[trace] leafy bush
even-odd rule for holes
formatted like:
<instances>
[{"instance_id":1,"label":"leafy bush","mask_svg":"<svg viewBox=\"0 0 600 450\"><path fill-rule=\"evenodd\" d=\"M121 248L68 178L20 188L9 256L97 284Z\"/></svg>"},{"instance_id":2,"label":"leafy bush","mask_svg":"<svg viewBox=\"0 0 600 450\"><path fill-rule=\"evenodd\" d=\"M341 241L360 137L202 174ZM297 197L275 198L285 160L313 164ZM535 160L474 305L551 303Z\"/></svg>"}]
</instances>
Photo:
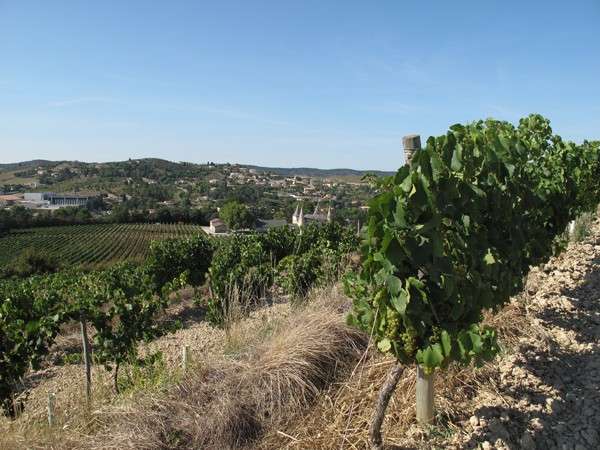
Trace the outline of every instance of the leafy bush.
<instances>
[{"instance_id":1,"label":"leafy bush","mask_svg":"<svg viewBox=\"0 0 600 450\"><path fill-rule=\"evenodd\" d=\"M259 235L233 235L220 241L214 253L211 265L209 269L210 285L212 295L208 305L209 309L209 320L214 323L220 324L229 312L229 307L232 296L242 297L243 301L248 303L258 299L272 283L273 273L270 256L264 249Z\"/></svg>"},{"instance_id":2,"label":"leafy bush","mask_svg":"<svg viewBox=\"0 0 600 450\"><path fill-rule=\"evenodd\" d=\"M214 248L207 236L199 235L183 239L172 239L160 241L155 241L151 243L149 255L145 263L146 270L158 292L169 282L185 273L187 274L189 284L196 286L203 284L210 265Z\"/></svg>"},{"instance_id":3,"label":"leafy bush","mask_svg":"<svg viewBox=\"0 0 600 450\"><path fill-rule=\"evenodd\" d=\"M306 253L298 255L290 255L283 258L277 266L276 272L275 283L287 294L296 297L304 297L310 289L322 276L321 259L318 251L313 250Z\"/></svg>"},{"instance_id":4,"label":"leafy bush","mask_svg":"<svg viewBox=\"0 0 600 450\"><path fill-rule=\"evenodd\" d=\"M277 227L271 228L265 233L260 236L263 247L273 260L273 261L278 262L286 256L296 253L296 247L298 236L298 229L287 226Z\"/></svg>"},{"instance_id":5,"label":"leafy bush","mask_svg":"<svg viewBox=\"0 0 600 450\"><path fill-rule=\"evenodd\" d=\"M317 248L322 249L328 248L336 250L339 254L346 254L356 250L359 244L359 239L356 235L356 232L350 227L345 227L337 223L331 223L321 224L311 223L301 229L301 233L297 233L296 240L294 247L294 253L299 254L307 252Z\"/></svg>"},{"instance_id":6,"label":"leafy bush","mask_svg":"<svg viewBox=\"0 0 600 450\"><path fill-rule=\"evenodd\" d=\"M379 349L405 362L415 361L429 372L454 360L465 362L492 356L497 349L494 330L480 327L483 309L500 307L522 288L523 278L530 268L548 259L552 252L553 241L573 218L597 204L600 190L600 144L587 142L578 146L553 135L548 121L540 116L533 115L521 120L517 128L506 122L489 120L466 125L454 125L446 135L428 139L426 147L415 154L410 165L402 167L395 176L381 182L381 193L371 201L363 248L363 267L360 275L347 278L347 292L355 299L350 322L374 334Z\"/></svg>"},{"instance_id":7,"label":"leafy bush","mask_svg":"<svg viewBox=\"0 0 600 450\"><path fill-rule=\"evenodd\" d=\"M0 404L8 414L12 409L11 395L17 388L30 363L35 367L48 350L62 324L73 321L89 323L94 327L94 359L108 368L115 365L115 381L119 365L137 357L137 346L140 341L151 339L169 329L160 322L160 315L168 303L169 293L182 285L182 279L176 279L164 286L160 295L155 294L155 286L145 269L129 264L121 264L103 272L84 273L65 271L50 275L33 277L23 280L9 280L0 283Z\"/></svg>"},{"instance_id":8,"label":"leafy bush","mask_svg":"<svg viewBox=\"0 0 600 450\"><path fill-rule=\"evenodd\" d=\"M56 272L60 267L58 260L54 257L45 253L37 251L32 248L27 248L8 266L2 270L0 277L4 278L13 277L25 278L34 275Z\"/></svg>"},{"instance_id":9,"label":"leafy bush","mask_svg":"<svg viewBox=\"0 0 600 450\"><path fill-rule=\"evenodd\" d=\"M41 357L46 354L56 335L64 316L62 298L52 288L48 286L44 277L33 277L26 280L7 281L0 283L0 406L7 414L14 414L11 397L30 365L37 367Z\"/></svg>"},{"instance_id":10,"label":"leafy bush","mask_svg":"<svg viewBox=\"0 0 600 450\"><path fill-rule=\"evenodd\" d=\"M163 289L162 295L156 295L147 273L142 269L130 264L124 263L108 270L97 274L97 282L102 288L101 294L95 297L101 301L85 312L96 332L93 339L94 355L96 361L105 365L108 370L114 363L115 369L115 388L117 388L117 372L120 365L129 361L137 359L137 344L142 341L148 341L162 334L166 330L159 321L159 315L168 304L168 293L181 284L171 280Z\"/></svg>"},{"instance_id":11,"label":"leafy bush","mask_svg":"<svg viewBox=\"0 0 600 450\"><path fill-rule=\"evenodd\" d=\"M263 234L247 235L235 235L219 240L209 272L212 295L208 303L210 320L214 323L221 324L227 312L233 295L243 303L253 302L262 296L273 284L276 271L278 275L278 283L287 293L301 297L316 283L327 275L329 280L333 280L333 274L338 274L344 255L358 248L358 239L353 230L334 224L311 224L301 229L286 227L275 228ZM327 263L327 269L336 269L325 275L323 263Z\"/></svg>"}]
</instances>

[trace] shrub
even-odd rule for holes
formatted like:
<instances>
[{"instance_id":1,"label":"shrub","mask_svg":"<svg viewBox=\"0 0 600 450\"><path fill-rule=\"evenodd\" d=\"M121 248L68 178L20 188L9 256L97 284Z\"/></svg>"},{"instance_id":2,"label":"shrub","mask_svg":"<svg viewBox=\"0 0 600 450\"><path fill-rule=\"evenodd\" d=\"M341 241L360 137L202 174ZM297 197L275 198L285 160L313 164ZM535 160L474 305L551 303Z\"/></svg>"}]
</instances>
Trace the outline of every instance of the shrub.
<instances>
[{"instance_id":1,"label":"shrub","mask_svg":"<svg viewBox=\"0 0 600 450\"><path fill-rule=\"evenodd\" d=\"M233 297L244 305L250 304L266 294L274 282L275 272L278 272L278 284L289 294L301 297L315 284L327 280L333 281L340 272L346 255L358 247L358 239L353 230L336 224L311 224L301 229L286 227L273 229L264 234L244 235L235 235L219 240L209 272L212 295L208 302L209 318L214 323L221 324L228 313L229 304Z\"/></svg>"},{"instance_id":2,"label":"shrub","mask_svg":"<svg viewBox=\"0 0 600 450\"><path fill-rule=\"evenodd\" d=\"M588 143L578 146L553 135L548 121L537 114L520 120L519 127L492 120L452 126L446 135L428 139L426 147L415 153L410 163L380 184L381 193L370 202L368 223L365 229L361 275L347 278L347 291L353 298L353 310L349 317L351 323L371 333L380 351L392 355L396 361L379 396L378 414L372 424L370 440L373 448L381 448L380 429L385 408L402 372L400 362L417 364L426 376L454 361L465 363L491 358L498 351L495 330L480 326L484 309L497 310L522 289L524 277L531 267L546 261L552 254L556 237L562 233L570 220L597 204L600 193L600 143Z\"/></svg>"},{"instance_id":3,"label":"shrub","mask_svg":"<svg viewBox=\"0 0 600 450\"><path fill-rule=\"evenodd\" d=\"M273 271L270 257L264 249L260 237L256 235L232 235L225 239L220 240L214 253L209 271L211 295L208 305L209 309L209 320L214 323L221 324L228 313L231 298L235 295L244 303L250 303L261 297L272 283Z\"/></svg>"},{"instance_id":4,"label":"shrub","mask_svg":"<svg viewBox=\"0 0 600 450\"><path fill-rule=\"evenodd\" d=\"M594 214L590 213L584 213L575 219L573 232L571 238L574 242L580 242L584 240L590 233L594 218Z\"/></svg>"},{"instance_id":5,"label":"shrub","mask_svg":"<svg viewBox=\"0 0 600 450\"><path fill-rule=\"evenodd\" d=\"M64 317L62 297L51 287L45 277L30 277L25 280L13 280L0 283L0 407L8 414L14 414L11 397L22 377L31 365L37 367L42 356L46 354L56 335Z\"/></svg>"},{"instance_id":6,"label":"shrub","mask_svg":"<svg viewBox=\"0 0 600 450\"><path fill-rule=\"evenodd\" d=\"M296 245L299 233L297 228L288 226L282 226L269 229L267 232L261 235L261 240L263 247L275 262L278 262L286 256L296 253Z\"/></svg>"},{"instance_id":7,"label":"shrub","mask_svg":"<svg viewBox=\"0 0 600 450\"><path fill-rule=\"evenodd\" d=\"M3 277L9 277L13 276L23 278L33 275L37 275L56 272L60 267L58 260L53 256L46 253L40 252L32 248L27 248L14 260L12 264L7 267L3 270Z\"/></svg>"},{"instance_id":8,"label":"shrub","mask_svg":"<svg viewBox=\"0 0 600 450\"><path fill-rule=\"evenodd\" d=\"M276 272L275 283L287 294L297 298L305 296L308 292L323 276L321 265L321 258L317 250L313 250L299 255L289 255L282 259L277 266Z\"/></svg>"},{"instance_id":9,"label":"shrub","mask_svg":"<svg viewBox=\"0 0 600 450\"><path fill-rule=\"evenodd\" d=\"M169 282L185 273L187 274L189 284L196 286L203 284L210 265L214 248L208 237L200 234L193 237L182 239L173 239L151 242L149 255L145 263L145 268L158 292Z\"/></svg>"},{"instance_id":10,"label":"shrub","mask_svg":"<svg viewBox=\"0 0 600 450\"><path fill-rule=\"evenodd\" d=\"M576 146L553 135L548 122L538 115L522 119L518 129L507 123L490 120L465 126L455 124L445 136L429 139L425 148L415 154L410 166L405 166L381 185L382 193L371 201L365 239L363 269L359 278L353 277L348 281L348 291L354 298L354 308L349 320L366 330L373 330L381 352L390 353L402 361L416 361L428 371L444 366L451 360L467 361L492 355L497 348L493 331L479 328L483 309L499 307L521 289L524 276L531 266L545 261L552 253L554 238L563 231L571 218L596 204L598 197L598 146Z\"/></svg>"}]
</instances>

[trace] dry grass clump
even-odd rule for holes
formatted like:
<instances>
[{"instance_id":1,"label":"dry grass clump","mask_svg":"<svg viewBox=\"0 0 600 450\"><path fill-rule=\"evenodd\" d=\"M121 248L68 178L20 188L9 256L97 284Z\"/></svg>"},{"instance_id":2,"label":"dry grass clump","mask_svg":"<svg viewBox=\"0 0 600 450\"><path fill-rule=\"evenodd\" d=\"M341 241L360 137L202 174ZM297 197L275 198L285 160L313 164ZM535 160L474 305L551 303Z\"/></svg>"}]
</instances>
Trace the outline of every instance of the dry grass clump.
<instances>
[{"instance_id":1,"label":"dry grass clump","mask_svg":"<svg viewBox=\"0 0 600 450\"><path fill-rule=\"evenodd\" d=\"M111 385L111 373L101 368L96 369L93 373L92 396L94 400L94 410L89 409L86 402L82 371L79 366L73 365L61 367L51 374L46 374L49 378L40 382L40 386L35 386L27 400L23 414L16 420L11 420L0 415L0 450L31 449L66 449L79 447L85 440L85 436L98 428L96 417L97 410L108 407L113 396ZM49 392L56 393L55 412L55 426L51 429L47 422L47 396ZM67 386L64 381L65 377L70 380Z\"/></svg>"},{"instance_id":2,"label":"dry grass clump","mask_svg":"<svg viewBox=\"0 0 600 450\"><path fill-rule=\"evenodd\" d=\"M238 359L228 359L202 362L166 394L142 399L139 405L104 412L103 419L110 430L110 435L97 434L90 443L90 448L201 448L230 449L250 445L268 429L284 422L286 418L304 411L330 382L353 367L366 347L366 337L360 332L345 325L339 310L322 299L291 313L287 319L277 323L267 338L241 354Z\"/></svg>"},{"instance_id":3,"label":"dry grass clump","mask_svg":"<svg viewBox=\"0 0 600 450\"><path fill-rule=\"evenodd\" d=\"M368 431L377 395L394 361L379 353L370 345L348 379L341 383L333 384L319 399L308 415L300 415L289 419L283 428L269 432L259 444L262 449L317 449L349 448L368 449ZM395 391L387 411L383 429L386 444L393 448L436 448L436 441L442 442L452 434L460 432L474 397L484 395L487 391L496 394L496 384L499 378L497 363L491 362L478 369L453 365L446 370L437 373L435 378L437 426L426 431L415 425L415 387L416 371L414 367L407 367ZM498 329L503 347L511 348L517 345L520 338L525 333L540 333L539 327L531 324L526 315L524 301L513 300L495 315L486 315L485 323Z\"/></svg>"}]
</instances>

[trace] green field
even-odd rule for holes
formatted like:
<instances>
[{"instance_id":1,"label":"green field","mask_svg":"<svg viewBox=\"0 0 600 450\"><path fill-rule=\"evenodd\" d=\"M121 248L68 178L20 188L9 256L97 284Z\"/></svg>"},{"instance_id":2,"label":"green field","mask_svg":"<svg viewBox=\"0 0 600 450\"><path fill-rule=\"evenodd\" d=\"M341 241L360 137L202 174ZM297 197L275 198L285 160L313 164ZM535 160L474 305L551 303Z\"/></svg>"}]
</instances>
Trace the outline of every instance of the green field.
<instances>
[{"instance_id":1,"label":"green field","mask_svg":"<svg viewBox=\"0 0 600 450\"><path fill-rule=\"evenodd\" d=\"M188 236L203 232L200 226L184 224L96 224L92 225L79 225L15 230L0 238L0 266L8 264L23 251L28 248L33 248L42 252L55 256L63 266L83 265L90 268L106 266L123 260L141 260L147 255L150 242L154 240Z\"/></svg>"}]
</instances>

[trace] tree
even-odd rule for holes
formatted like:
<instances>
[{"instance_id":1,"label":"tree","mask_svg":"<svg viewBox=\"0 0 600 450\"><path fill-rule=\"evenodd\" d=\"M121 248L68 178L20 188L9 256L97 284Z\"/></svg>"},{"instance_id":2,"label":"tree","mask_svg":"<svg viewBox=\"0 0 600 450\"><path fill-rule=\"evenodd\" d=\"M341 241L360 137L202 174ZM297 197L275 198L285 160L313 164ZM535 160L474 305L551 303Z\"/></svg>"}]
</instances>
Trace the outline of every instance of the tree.
<instances>
[{"instance_id":1,"label":"tree","mask_svg":"<svg viewBox=\"0 0 600 450\"><path fill-rule=\"evenodd\" d=\"M130 212L128 207L124 204L117 205L112 211L112 221L116 223L126 223L130 221Z\"/></svg>"},{"instance_id":2,"label":"tree","mask_svg":"<svg viewBox=\"0 0 600 450\"><path fill-rule=\"evenodd\" d=\"M168 208L162 207L156 211L156 221L162 223L172 223L173 221L173 217L170 210Z\"/></svg>"},{"instance_id":3,"label":"tree","mask_svg":"<svg viewBox=\"0 0 600 450\"><path fill-rule=\"evenodd\" d=\"M77 208L76 212L75 213L75 221L78 223L84 223L88 222L92 220L92 216L90 212L87 208Z\"/></svg>"},{"instance_id":4,"label":"tree","mask_svg":"<svg viewBox=\"0 0 600 450\"><path fill-rule=\"evenodd\" d=\"M102 197L98 196L99 197L94 197L90 198L87 202L86 207L89 211L102 211L106 209L106 205L103 200Z\"/></svg>"},{"instance_id":5,"label":"tree","mask_svg":"<svg viewBox=\"0 0 600 450\"><path fill-rule=\"evenodd\" d=\"M220 216L230 229L236 230L246 228L252 228L255 223L255 218L246 206L236 201L230 201L222 207L219 213Z\"/></svg>"}]
</instances>

